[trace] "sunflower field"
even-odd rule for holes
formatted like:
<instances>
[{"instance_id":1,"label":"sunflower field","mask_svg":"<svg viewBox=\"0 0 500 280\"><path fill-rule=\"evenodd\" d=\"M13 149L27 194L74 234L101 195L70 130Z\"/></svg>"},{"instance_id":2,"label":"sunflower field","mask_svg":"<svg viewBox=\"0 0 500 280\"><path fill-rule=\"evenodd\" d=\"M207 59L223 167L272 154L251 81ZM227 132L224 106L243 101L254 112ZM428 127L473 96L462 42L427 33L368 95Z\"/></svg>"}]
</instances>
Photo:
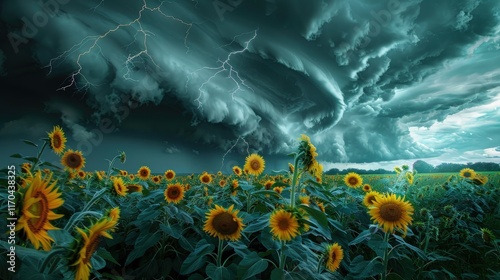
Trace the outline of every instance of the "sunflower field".
<instances>
[{"instance_id":1,"label":"sunflower field","mask_svg":"<svg viewBox=\"0 0 500 280\"><path fill-rule=\"evenodd\" d=\"M207 173L178 176L173 166L162 174L153 174L147 165L135 170L122 170L119 165L126 161L126 152L119 152L111 159L107 170L85 170L86 158L81 152L67 147L64 131L57 126L39 143L22 140L33 148L33 155L12 154L21 163L1 170L1 219L6 222L5 233L0 241L0 279L299 279L500 279L500 206L500 173L480 174L471 169L463 169L459 174L439 175L417 174L406 166L396 167L393 175L324 175L322 166L317 160L318 152L307 136L302 135L288 165L275 172L266 171L266 159L256 153L241 159L241 166L234 166L231 174ZM52 152L60 156L60 164L56 165L43 160L43 153Z\"/></svg>"}]
</instances>

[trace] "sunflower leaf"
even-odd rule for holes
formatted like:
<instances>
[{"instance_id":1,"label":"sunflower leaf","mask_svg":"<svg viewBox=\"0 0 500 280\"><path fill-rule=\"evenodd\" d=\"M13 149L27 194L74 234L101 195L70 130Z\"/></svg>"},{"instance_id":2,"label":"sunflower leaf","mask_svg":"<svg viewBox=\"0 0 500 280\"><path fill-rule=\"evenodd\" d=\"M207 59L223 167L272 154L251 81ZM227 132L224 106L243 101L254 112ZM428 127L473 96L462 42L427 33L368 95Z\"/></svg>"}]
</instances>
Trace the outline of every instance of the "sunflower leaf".
<instances>
[{"instance_id":1,"label":"sunflower leaf","mask_svg":"<svg viewBox=\"0 0 500 280\"><path fill-rule=\"evenodd\" d=\"M206 274L211 278L209 279L220 280L232 280L231 275L228 269L222 266L218 267L212 263L211 263L209 264L208 264L205 270Z\"/></svg>"},{"instance_id":2,"label":"sunflower leaf","mask_svg":"<svg viewBox=\"0 0 500 280\"><path fill-rule=\"evenodd\" d=\"M10 157L15 158L23 158L23 155L22 155L18 153L10 155Z\"/></svg>"},{"instance_id":3,"label":"sunflower leaf","mask_svg":"<svg viewBox=\"0 0 500 280\"><path fill-rule=\"evenodd\" d=\"M238 267L238 278L241 279L247 279L262 272L266 270L268 266L268 262L264 259L259 256L256 252L250 252L252 253L246 255L239 264Z\"/></svg>"},{"instance_id":4,"label":"sunflower leaf","mask_svg":"<svg viewBox=\"0 0 500 280\"><path fill-rule=\"evenodd\" d=\"M180 274L185 275L190 274L194 272L202 267L206 264L206 255L211 254L216 247L212 244L208 244L206 240L203 239L198 242L194 251L189 254L182 264L180 270Z\"/></svg>"},{"instance_id":5,"label":"sunflower leaf","mask_svg":"<svg viewBox=\"0 0 500 280\"><path fill-rule=\"evenodd\" d=\"M33 142L29 140L22 139L21 141L29 145L36 147L38 147L38 145Z\"/></svg>"}]
</instances>

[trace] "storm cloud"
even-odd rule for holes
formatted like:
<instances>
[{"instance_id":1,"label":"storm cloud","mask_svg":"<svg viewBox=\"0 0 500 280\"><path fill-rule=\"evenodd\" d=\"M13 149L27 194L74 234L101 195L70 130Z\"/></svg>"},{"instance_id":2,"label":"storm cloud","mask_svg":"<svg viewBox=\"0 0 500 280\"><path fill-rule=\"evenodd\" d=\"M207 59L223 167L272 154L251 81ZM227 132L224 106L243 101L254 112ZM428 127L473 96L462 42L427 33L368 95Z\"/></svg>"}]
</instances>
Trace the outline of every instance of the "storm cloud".
<instances>
[{"instance_id":1,"label":"storm cloud","mask_svg":"<svg viewBox=\"0 0 500 280\"><path fill-rule=\"evenodd\" d=\"M500 140L499 110L492 103L498 105L500 73L497 66L500 59L500 2L491 0L436 1L424 0L398 1L310 1L306 4L298 1L128 1L126 5L116 0L94 1L4 1L2 8L2 26L6 26L2 48L5 54L4 71L11 80L27 73L14 69L19 62L35 64L48 82L37 98L48 95L43 111L57 117L76 142L89 141L98 136L94 129L109 118L120 132L158 138L163 153L181 155L207 149L224 152L231 148L244 156L249 150L272 155L284 155L292 151L300 134L308 134L317 147L323 162L360 163L438 157L448 152L496 148ZM32 90L21 85L10 84L5 87L8 94L33 94ZM6 117L1 134L25 116ZM63 95L64 102L55 97ZM455 119L466 119L463 124Z\"/></svg>"}]
</instances>

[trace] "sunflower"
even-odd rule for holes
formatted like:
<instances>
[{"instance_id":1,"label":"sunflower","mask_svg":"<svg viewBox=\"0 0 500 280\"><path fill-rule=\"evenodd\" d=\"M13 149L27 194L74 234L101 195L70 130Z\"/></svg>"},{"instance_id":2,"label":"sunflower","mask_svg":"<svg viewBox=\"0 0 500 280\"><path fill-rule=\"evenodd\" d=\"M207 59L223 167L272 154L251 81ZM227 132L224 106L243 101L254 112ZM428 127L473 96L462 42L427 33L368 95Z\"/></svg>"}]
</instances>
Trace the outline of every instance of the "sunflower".
<instances>
[{"instance_id":1,"label":"sunflower","mask_svg":"<svg viewBox=\"0 0 500 280\"><path fill-rule=\"evenodd\" d=\"M316 151L316 147L311 143L310 138L306 135L302 134L300 140L298 151L301 155L299 163L303 170L310 172L313 176L317 176L318 172L314 170L317 169L318 163L316 159L318 155ZM292 169L289 165L289 169ZM322 165L321 168L322 170Z\"/></svg>"},{"instance_id":2,"label":"sunflower","mask_svg":"<svg viewBox=\"0 0 500 280\"><path fill-rule=\"evenodd\" d=\"M219 182L219 186L223 188L224 186L225 188L226 183L227 183L225 179L221 179Z\"/></svg>"},{"instance_id":3,"label":"sunflower","mask_svg":"<svg viewBox=\"0 0 500 280\"><path fill-rule=\"evenodd\" d=\"M350 172L344 177L344 181L346 185L352 188L356 188L362 185L363 183L361 176L354 172Z\"/></svg>"},{"instance_id":4,"label":"sunflower","mask_svg":"<svg viewBox=\"0 0 500 280\"><path fill-rule=\"evenodd\" d=\"M414 176L411 172L407 172L406 175L405 174L407 180L410 185L412 185L414 180Z\"/></svg>"},{"instance_id":5,"label":"sunflower","mask_svg":"<svg viewBox=\"0 0 500 280\"><path fill-rule=\"evenodd\" d=\"M113 221L118 222L118 221L120 217L120 212L121 212L119 207L116 207L111 209L106 212L106 216L110 218Z\"/></svg>"},{"instance_id":6,"label":"sunflower","mask_svg":"<svg viewBox=\"0 0 500 280\"><path fill-rule=\"evenodd\" d=\"M367 207L369 207L373 206L374 201L376 201L377 197L383 195L376 191L371 191L366 193L363 200L363 204Z\"/></svg>"},{"instance_id":7,"label":"sunflower","mask_svg":"<svg viewBox=\"0 0 500 280\"><path fill-rule=\"evenodd\" d=\"M335 272L339 267L342 260L344 256L342 247L337 243L335 243L327 246L326 251L326 268L333 272Z\"/></svg>"},{"instance_id":8,"label":"sunflower","mask_svg":"<svg viewBox=\"0 0 500 280\"><path fill-rule=\"evenodd\" d=\"M477 185L483 185L487 183L488 181L488 177L484 176L485 175L478 174L476 173L473 179L473 183Z\"/></svg>"},{"instance_id":9,"label":"sunflower","mask_svg":"<svg viewBox=\"0 0 500 280\"><path fill-rule=\"evenodd\" d=\"M209 234L210 236L217 237L221 240L227 240L236 241L240 239L242 230L245 225L242 223L242 218L238 217L239 210L233 210L234 205L232 205L227 209L224 208L218 205L215 205L215 208L209 211L206 215L206 219L203 230Z\"/></svg>"},{"instance_id":10,"label":"sunflower","mask_svg":"<svg viewBox=\"0 0 500 280\"><path fill-rule=\"evenodd\" d=\"M270 190L272 186L275 182L276 181L268 180L264 183L264 186L266 190Z\"/></svg>"},{"instance_id":11,"label":"sunflower","mask_svg":"<svg viewBox=\"0 0 500 280\"><path fill-rule=\"evenodd\" d=\"M102 237L112 239L112 236L106 231L113 231L118 221L108 217L103 217L97 222L89 228L85 230L78 228L75 229L80 233L80 238L77 244L77 248L76 253L73 257L73 261L70 266L76 266L75 271L75 279L89 279L90 275L90 270L92 267L91 262L91 258L93 254L98 248L99 242Z\"/></svg>"},{"instance_id":12,"label":"sunflower","mask_svg":"<svg viewBox=\"0 0 500 280\"><path fill-rule=\"evenodd\" d=\"M208 184L210 184L212 181L212 177L206 172L202 173L199 178L201 183Z\"/></svg>"},{"instance_id":13,"label":"sunflower","mask_svg":"<svg viewBox=\"0 0 500 280\"><path fill-rule=\"evenodd\" d=\"M126 196L128 190L124 183L122 178L114 178L113 181L113 188L115 191L117 195L122 196Z\"/></svg>"},{"instance_id":14,"label":"sunflower","mask_svg":"<svg viewBox=\"0 0 500 280\"><path fill-rule=\"evenodd\" d=\"M254 153L254 154L249 155L246 159L246 161L244 167L245 170L248 170L248 174L257 176L261 174L264 170L265 166L265 162L262 156L259 155Z\"/></svg>"},{"instance_id":15,"label":"sunflower","mask_svg":"<svg viewBox=\"0 0 500 280\"><path fill-rule=\"evenodd\" d=\"M475 171L473 169L467 168L465 168L460 171L460 176L464 178L471 179L473 179L476 175Z\"/></svg>"},{"instance_id":16,"label":"sunflower","mask_svg":"<svg viewBox=\"0 0 500 280\"><path fill-rule=\"evenodd\" d=\"M239 183L238 180L234 179L231 184L231 195L234 196L237 194L237 188L239 187Z\"/></svg>"},{"instance_id":17,"label":"sunflower","mask_svg":"<svg viewBox=\"0 0 500 280\"><path fill-rule=\"evenodd\" d=\"M394 170L397 174L400 174L402 170L401 169L400 167L396 166L395 165Z\"/></svg>"},{"instance_id":18,"label":"sunflower","mask_svg":"<svg viewBox=\"0 0 500 280\"><path fill-rule=\"evenodd\" d=\"M148 180L151 173L150 168L146 166L142 166L138 171L138 177L143 180Z\"/></svg>"},{"instance_id":19,"label":"sunflower","mask_svg":"<svg viewBox=\"0 0 500 280\"><path fill-rule=\"evenodd\" d=\"M64 154L61 159L61 164L66 167L73 171L78 170L79 170L84 167L85 164L85 160L83 156L81 151L74 151L70 149L64 153Z\"/></svg>"},{"instance_id":20,"label":"sunflower","mask_svg":"<svg viewBox=\"0 0 500 280\"><path fill-rule=\"evenodd\" d=\"M299 196L299 200L301 204L310 205L310 197L308 196Z\"/></svg>"},{"instance_id":21,"label":"sunflower","mask_svg":"<svg viewBox=\"0 0 500 280\"><path fill-rule=\"evenodd\" d=\"M299 223L297 218L291 213L283 209L281 209L273 212L270 217L270 224L271 232L276 239L284 241L289 241L296 237L299 233Z\"/></svg>"},{"instance_id":22,"label":"sunflower","mask_svg":"<svg viewBox=\"0 0 500 280\"><path fill-rule=\"evenodd\" d=\"M176 204L180 202L184 197L184 187L180 184L170 184L172 185L168 185L164 192L165 199L168 203L172 202Z\"/></svg>"},{"instance_id":23,"label":"sunflower","mask_svg":"<svg viewBox=\"0 0 500 280\"><path fill-rule=\"evenodd\" d=\"M220 171L218 171L217 174L217 176L220 176L218 177L222 176L222 172Z\"/></svg>"},{"instance_id":24,"label":"sunflower","mask_svg":"<svg viewBox=\"0 0 500 280\"><path fill-rule=\"evenodd\" d=\"M370 192L372 189L370 185L368 184L364 184L362 189L363 189L364 192Z\"/></svg>"},{"instance_id":25,"label":"sunflower","mask_svg":"<svg viewBox=\"0 0 500 280\"><path fill-rule=\"evenodd\" d=\"M234 174L238 176L239 176L243 173L242 172L241 168L237 166L233 166L233 167L232 169Z\"/></svg>"},{"instance_id":26,"label":"sunflower","mask_svg":"<svg viewBox=\"0 0 500 280\"><path fill-rule=\"evenodd\" d=\"M281 194L284 189L285 188L281 187L277 186L279 187L274 187L273 189L276 193Z\"/></svg>"},{"instance_id":27,"label":"sunflower","mask_svg":"<svg viewBox=\"0 0 500 280\"><path fill-rule=\"evenodd\" d=\"M176 174L173 170L168 170L163 174L165 174L165 178L170 181L170 180L174 179L174 178Z\"/></svg>"},{"instance_id":28,"label":"sunflower","mask_svg":"<svg viewBox=\"0 0 500 280\"><path fill-rule=\"evenodd\" d=\"M105 172L103 171L95 171L95 174L98 180L101 181L102 181L105 176Z\"/></svg>"},{"instance_id":29,"label":"sunflower","mask_svg":"<svg viewBox=\"0 0 500 280\"><path fill-rule=\"evenodd\" d=\"M407 227L412 221L412 217L414 209L412 205L408 202L403 200L405 198L398 197L394 194L378 196L373 203L373 207L369 211L372 220L378 222L383 228L384 232L393 232L395 228L399 228L405 232L407 231Z\"/></svg>"},{"instance_id":30,"label":"sunflower","mask_svg":"<svg viewBox=\"0 0 500 280\"><path fill-rule=\"evenodd\" d=\"M487 228L480 228L481 236L483 240L485 243L489 243L495 240L495 236L491 230Z\"/></svg>"},{"instance_id":31,"label":"sunflower","mask_svg":"<svg viewBox=\"0 0 500 280\"><path fill-rule=\"evenodd\" d=\"M21 167L21 172L24 173L29 173L32 167L31 163L26 162L22 164Z\"/></svg>"},{"instance_id":32,"label":"sunflower","mask_svg":"<svg viewBox=\"0 0 500 280\"><path fill-rule=\"evenodd\" d=\"M136 192L142 193L143 187L142 185L136 184L130 184L128 185L127 186L127 190L129 193Z\"/></svg>"},{"instance_id":33,"label":"sunflower","mask_svg":"<svg viewBox=\"0 0 500 280\"><path fill-rule=\"evenodd\" d=\"M86 172L81 170L80 169L77 173L78 177L81 179L85 179L86 175Z\"/></svg>"},{"instance_id":34,"label":"sunflower","mask_svg":"<svg viewBox=\"0 0 500 280\"><path fill-rule=\"evenodd\" d=\"M53 130L48 134L48 136L50 141L50 145L53 151L58 155L59 155L63 152L65 148L65 144L67 140L64 134L64 132L60 126L54 126Z\"/></svg>"},{"instance_id":35,"label":"sunflower","mask_svg":"<svg viewBox=\"0 0 500 280\"><path fill-rule=\"evenodd\" d=\"M324 213L325 213L325 207L323 202L317 202L317 205L320 210Z\"/></svg>"},{"instance_id":36,"label":"sunflower","mask_svg":"<svg viewBox=\"0 0 500 280\"><path fill-rule=\"evenodd\" d=\"M152 179L153 183L157 184L161 182L161 180L160 176L154 176L150 179Z\"/></svg>"},{"instance_id":37,"label":"sunflower","mask_svg":"<svg viewBox=\"0 0 500 280\"><path fill-rule=\"evenodd\" d=\"M127 174L129 173L125 170L120 170L120 175L125 176L129 175Z\"/></svg>"},{"instance_id":38,"label":"sunflower","mask_svg":"<svg viewBox=\"0 0 500 280\"><path fill-rule=\"evenodd\" d=\"M133 174L129 174L128 176L130 180L134 180L135 179L135 175Z\"/></svg>"},{"instance_id":39,"label":"sunflower","mask_svg":"<svg viewBox=\"0 0 500 280\"><path fill-rule=\"evenodd\" d=\"M64 215L55 213L51 210L61 206L65 201L60 197L61 195L55 187L57 181L50 183L52 176L52 174L45 176L43 179L39 170L29 183L24 194L21 216L16 226L16 231L23 229L27 237L37 250L41 245L44 251L49 251L51 248L51 244L54 240L48 235L48 230L53 230L58 229L51 224L50 221L63 217Z\"/></svg>"}]
</instances>

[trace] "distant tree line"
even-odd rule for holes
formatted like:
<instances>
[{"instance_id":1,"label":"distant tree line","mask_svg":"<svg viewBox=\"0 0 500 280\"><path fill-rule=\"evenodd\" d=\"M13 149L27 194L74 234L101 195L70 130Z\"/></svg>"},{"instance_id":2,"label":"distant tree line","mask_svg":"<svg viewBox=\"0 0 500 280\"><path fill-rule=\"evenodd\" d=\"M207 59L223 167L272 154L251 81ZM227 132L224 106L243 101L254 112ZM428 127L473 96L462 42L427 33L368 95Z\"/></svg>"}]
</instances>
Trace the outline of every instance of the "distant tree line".
<instances>
[{"instance_id":1,"label":"distant tree line","mask_svg":"<svg viewBox=\"0 0 500 280\"><path fill-rule=\"evenodd\" d=\"M474 163L470 162L466 164L448 163L442 163L436 166L434 166L426 162L421 160L416 160L413 165L413 169L420 173L437 173L454 172L458 172L465 168L470 168L476 171L500 171L500 164L491 162L476 162Z\"/></svg>"},{"instance_id":2,"label":"distant tree line","mask_svg":"<svg viewBox=\"0 0 500 280\"><path fill-rule=\"evenodd\" d=\"M436 166L434 166L422 160L418 160L413 163L413 170L415 170L419 173L445 173L458 172L465 168L470 168L474 170L479 172L492 171L500 171L500 164L496 163L488 162L476 162L474 163L470 162L466 164L448 163L442 163ZM358 174L391 174L395 172L393 170L389 171L384 169L367 170L355 168L350 168L342 170L335 168L333 168L325 172L326 175L342 175L346 174L350 172L354 172Z\"/></svg>"}]
</instances>

